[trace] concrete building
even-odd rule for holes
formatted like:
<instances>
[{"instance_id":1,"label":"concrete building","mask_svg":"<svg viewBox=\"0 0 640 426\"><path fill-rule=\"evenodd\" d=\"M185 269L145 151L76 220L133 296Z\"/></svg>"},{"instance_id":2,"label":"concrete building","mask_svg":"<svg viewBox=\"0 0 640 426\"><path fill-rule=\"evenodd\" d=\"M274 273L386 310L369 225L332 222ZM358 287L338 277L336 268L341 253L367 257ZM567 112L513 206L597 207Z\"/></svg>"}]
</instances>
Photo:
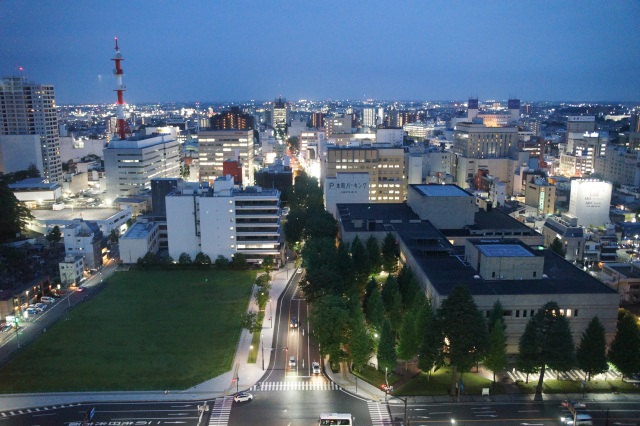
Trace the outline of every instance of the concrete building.
<instances>
[{"instance_id":1,"label":"concrete building","mask_svg":"<svg viewBox=\"0 0 640 426\"><path fill-rule=\"evenodd\" d=\"M276 138L282 141L286 133L286 129L289 124L290 119L289 115L290 113L290 109L289 105L286 101L286 99L278 98L272 103L271 108L271 125L274 129Z\"/></svg>"},{"instance_id":2,"label":"concrete building","mask_svg":"<svg viewBox=\"0 0 640 426\"><path fill-rule=\"evenodd\" d=\"M237 160L242 164L243 176L243 186L251 186L254 182L254 143L252 130L220 130L216 131L208 130L201 130L198 135L200 174L199 181L209 181L210 183L217 178L223 176L223 162L227 160Z\"/></svg>"},{"instance_id":3,"label":"concrete building","mask_svg":"<svg viewBox=\"0 0 640 426\"><path fill-rule=\"evenodd\" d=\"M70 254L72 255L66 255L64 261L59 263L59 270L61 283L64 287L71 285L77 285L84 277L85 270L89 268L86 265L84 256Z\"/></svg>"},{"instance_id":4,"label":"concrete building","mask_svg":"<svg viewBox=\"0 0 640 426\"><path fill-rule=\"evenodd\" d=\"M326 172L322 175L331 178L336 177L337 173L348 172L363 172L369 174L369 201L377 203L400 202L405 199L406 176L404 160L404 152L402 148L343 147L328 146L327 151Z\"/></svg>"},{"instance_id":5,"label":"concrete building","mask_svg":"<svg viewBox=\"0 0 640 426\"><path fill-rule=\"evenodd\" d=\"M229 259L237 253L243 253L250 263L260 263L265 256L272 256L279 262L283 261L284 246L281 230L280 191L255 187L250 187L243 190L234 189L233 179L227 176L216 179L212 188L207 183L199 184L185 182L179 185L177 189L166 196L167 223L169 254L177 260L183 252L194 258L200 252L208 255L213 262L219 255Z\"/></svg>"},{"instance_id":6,"label":"concrete building","mask_svg":"<svg viewBox=\"0 0 640 426\"><path fill-rule=\"evenodd\" d=\"M37 135L39 139L39 150L34 149L34 138L25 138L18 142L26 142L27 149L22 153L23 157L28 155L32 158L19 158L15 161L29 162L41 167L42 176L53 184L62 181L62 168L60 156L58 119L56 109L55 91L53 85L42 85L29 81L23 76L11 76L0 79L0 125L0 147L5 144L4 136L16 136ZM4 157L3 163L10 161L11 149ZM16 139L8 138L6 144L15 145Z\"/></svg>"},{"instance_id":7,"label":"concrete building","mask_svg":"<svg viewBox=\"0 0 640 426\"><path fill-rule=\"evenodd\" d=\"M28 178L19 182L8 185L18 200L26 203L40 206L44 203L52 204L56 202L62 198L62 186L58 183L49 183L43 178Z\"/></svg>"},{"instance_id":8,"label":"concrete building","mask_svg":"<svg viewBox=\"0 0 640 426\"><path fill-rule=\"evenodd\" d=\"M387 127L385 128L378 128L376 131L375 144L388 144L392 146L403 146L403 140L404 132L402 128L395 128Z\"/></svg>"},{"instance_id":9,"label":"concrete building","mask_svg":"<svg viewBox=\"0 0 640 426\"><path fill-rule=\"evenodd\" d=\"M325 126L327 138L331 135L338 134L351 134L353 130L352 116L349 114L340 115L331 117L325 117Z\"/></svg>"},{"instance_id":10,"label":"concrete building","mask_svg":"<svg viewBox=\"0 0 640 426\"><path fill-rule=\"evenodd\" d=\"M567 119L567 129L566 127L567 134L572 133L576 133L593 132L595 129L595 116L568 116Z\"/></svg>"},{"instance_id":11,"label":"concrete building","mask_svg":"<svg viewBox=\"0 0 640 426\"><path fill-rule=\"evenodd\" d=\"M129 264L137 262L139 258L143 258L148 253L157 254L160 247L160 232L159 225L154 222L149 222L145 219L132 225L123 236L119 237L119 243L120 257L123 262Z\"/></svg>"},{"instance_id":12,"label":"concrete building","mask_svg":"<svg viewBox=\"0 0 640 426\"><path fill-rule=\"evenodd\" d=\"M548 248L556 237L562 242L565 253L565 260L572 262L581 261L584 257L586 236L582 227L578 225L577 218L567 214L559 216L552 216L547 218L542 229L542 233L544 238L544 246Z\"/></svg>"},{"instance_id":13,"label":"concrete building","mask_svg":"<svg viewBox=\"0 0 640 426\"><path fill-rule=\"evenodd\" d=\"M633 151L626 147L612 146L607 146L603 156L596 157L594 163L594 173L598 174L604 179L618 185L640 186L640 156L638 151Z\"/></svg>"},{"instance_id":14,"label":"concrete building","mask_svg":"<svg viewBox=\"0 0 640 426\"><path fill-rule=\"evenodd\" d=\"M518 136L518 131L517 127L511 127L491 128L481 124L466 122L457 123L454 133L454 141L453 150L456 155L468 158L476 158L480 159L491 158L508 158L514 155L517 148Z\"/></svg>"},{"instance_id":15,"label":"concrete building","mask_svg":"<svg viewBox=\"0 0 640 426\"><path fill-rule=\"evenodd\" d=\"M601 272L599 274L599 278L606 284L618 292L621 302L630 303L637 303L640 299L640 262L634 262L632 263L603 263Z\"/></svg>"},{"instance_id":16,"label":"concrete building","mask_svg":"<svg viewBox=\"0 0 640 426\"><path fill-rule=\"evenodd\" d=\"M11 173L23 170L27 170L32 164L40 171L44 171L44 166L42 154L41 139L40 135L4 135L0 134L0 171L4 173Z\"/></svg>"},{"instance_id":17,"label":"concrete building","mask_svg":"<svg viewBox=\"0 0 640 426\"><path fill-rule=\"evenodd\" d=\"M70 224L66 226L62 229L65 248L65 254L68 256L79 256L83 257L87 268L92 269L96 269L103 264L102 254L103 242L103 234L99 227L96 223L85 221L80 219L76 219Z\"/></svg>"},{"instance_id":18,"label":"concrete building","mask_svg":"<svg viewBox=\"0 0 640 426\"><path fill-rule=\"evenodd\" d=\"M119 234L126 229L126 223L132 216L132 212L130 208L117 209L113 208L72 208L74 207L60 210L51 210L41 209L31 210L35 220L29 222L28 227L31 230L42 234L46 234L55 226L59 226L60 229L74 223L78 220L82 220L96 223L104 235L109 235L114 228Z\"/></svg>"},{"instance_id":19,"label":"concrete building","mask_svg":"<svg viewBox=\"0 0 640 426\"><path fill-rule=\"evenodd\" d=\"M180 173L180 151L174 128L167 128L170 133L151 136L137 136L122 140L116 139L111 141L104 151L104 165L106 176L106 185L107 197L113 200L117 197L125 197L140 194L151 189L151 178L165 178L178 177Z\"/></svg>"},{"instance_id":20,"label":"concrete building","mask_svg":"<svg viewBox=\"0 0 640 426\"><path fill-rule=\"evenodd\" d=\"M533 177L525 188L525 204L531 206L536 207L538 215L552 215L555 211L555 185L551 184L545 179Z\"/></svg>"},{"instance_id":21,"label":"concrete building","mask_svg":"<svg viewBox=\"0 0 640 426\"><path fill-rule=\"evenodd\" d=\"M606 338L610 343L615 333L619 298L615 291L551 251L523 241L526 236L473 236L468 231L479 230L473 226L466 226L446 233L433 226L431 218L424 220L408 204L338 204L339 226L344 241L352 241L356 235L363 241L372 235L381 240L388 233L394 235L398 244L401 262L409 266L418 282L437 308L455 287L461 285L468 287L480 311L488 317L495 302L499 300L505 309L503 318L507 327L507 353L517 353L519 339L529 319L545 302L554 301L561 307L561 314L568 318L576 344L591 319L597 315L605 326ZM493 210L483 212L495 222L517 222L506 214ZM438 196L422 188L416 188L415 195L431 199ZM475 197L460 195L461 207L467 207L465 201ZM458 192L462 189L449 188L442 196L451 197L448 192ZM431 201L417 203L420 207ZM449 207L447 214L455 209ZM494 222L496 228L502 226Z\"/></svg>"},{"instance_id":22,"label":"concrete building","mask_svg":"<svg viewBox=\"0 0 640 426\"><path fill-rule=\"evenodd\" d=\"M370 181L368 173L360 172L346 173L337 173L335 177L328 177L325 181L323 187L325 209L337 219L338 214L336 205L342 203L369 203L369 191Z\"/></svg>"},{"instance_id":23,"label":"concrete building","mask_svg":"<svg viewBox=\"0 0 640 426\"><path fill-rule=\"evenodd\" d=\"M610 223L609 214L613 184L595 179L575 179L571 181L571 192L569 206L569 213L573 216L577 218L577 225L582 226L599 226Z\"/></svg>"}]
</instances>

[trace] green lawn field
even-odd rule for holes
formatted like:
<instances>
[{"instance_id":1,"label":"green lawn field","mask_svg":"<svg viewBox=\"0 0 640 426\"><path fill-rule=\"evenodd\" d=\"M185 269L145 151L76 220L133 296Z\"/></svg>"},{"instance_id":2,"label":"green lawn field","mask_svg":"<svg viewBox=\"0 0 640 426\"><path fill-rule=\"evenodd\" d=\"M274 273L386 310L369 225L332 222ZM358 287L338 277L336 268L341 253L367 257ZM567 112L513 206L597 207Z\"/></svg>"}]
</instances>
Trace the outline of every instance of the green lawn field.
<instances>
[{"instance_id":1,"label":"green lawn field","mask_svg":"<svg viewBox=\"0 0 640 426\"><path fill-rule=\"evenodd\" d=\"M253 271L189 271L138 271L118 272L110 278L106 288L93 299L77 306L0 370L0 393L25 392L185 389L230 370L241 331L241 317L247 308L255 275Z\"/></svg>"}]
</instances>

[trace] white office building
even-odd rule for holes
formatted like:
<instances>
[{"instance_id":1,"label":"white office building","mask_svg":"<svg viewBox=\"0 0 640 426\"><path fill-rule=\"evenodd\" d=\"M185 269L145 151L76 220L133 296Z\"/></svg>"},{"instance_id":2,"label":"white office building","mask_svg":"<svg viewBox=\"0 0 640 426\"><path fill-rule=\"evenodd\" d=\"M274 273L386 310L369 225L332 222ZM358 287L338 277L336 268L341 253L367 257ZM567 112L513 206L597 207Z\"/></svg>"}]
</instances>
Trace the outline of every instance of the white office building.
<instances>
[{"instance_id":1,"label":"white office building","mask_svg":"<svg viewBox=\"0 0 640 426\"><path fill-rule=\"evenodd\" d=\"M215 179L213 188L205 182L201 184L186 182L179 184L177 189L166 196L166 207L169 254L177 260L183 252L194 258L200 252L208 255L213 262L219 255L229 259L237 253L243 253L249 262L260 263L265 256L273 256L279 263L283 257L283 240L281 232L280 190L249 187L244 190L234 189L233 176L225 176Z\"/></svg>"},{"instance_id":2,"label":"white office building","mask_svg":"<svg viewBox=\"0 0 640 426\"><path fill-rule=\"evenodd\" d=\"M125 140L112 140L104 151L104 163L106 178L106 185L107 197L112 200L118 197L125 197L139 194L151 188L151 178L165 178L180 177L180 149L176 134L176 128L165 128L166 133L140 137L136 136Z\"/></svg>"},{"instance_id":3,"label":"white office building","mask_svg":"<svg viewBox=\"0 0 640 426\"><path fill-rule=\"evenodd\" d=\"M200 181L207 181L211 182L219 177L224 176L223 169L223 162L228 160L239 161L242 165L242 182L244 186L251 186L254 182L254 151L253 130L201 130L198 135L198 150L200 170Z\"/></svg>"},{"instance_id":4,"label":"white office building","mask_svg":"<svg viewBox=\"0 0 640 426\"><path fill-rule=\"evenodd\" d=\"M587 227L591 225L596 226L601 226L610 222L609 215L612 192L612 185L611 183L593 179L576 179L571 181L571 189L569 207L569 214L577 218L577 225Z\"/></svg>"}]
</instances>

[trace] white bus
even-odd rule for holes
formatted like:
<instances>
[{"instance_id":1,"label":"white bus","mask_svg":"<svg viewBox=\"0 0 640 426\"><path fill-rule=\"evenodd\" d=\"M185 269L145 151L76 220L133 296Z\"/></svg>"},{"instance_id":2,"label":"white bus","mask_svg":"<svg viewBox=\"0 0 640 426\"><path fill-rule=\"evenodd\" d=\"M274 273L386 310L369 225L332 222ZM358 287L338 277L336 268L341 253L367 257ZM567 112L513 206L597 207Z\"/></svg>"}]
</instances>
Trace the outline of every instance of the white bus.
<instances>
[{"instance_id":1,"label":"white bus","mask_svg":"<svg viewBox=\"0 0 640 426\"><path fill-rule=\"evenodd\" d=\"M321 413L318 423L321 426L338 425L342 425L351 426L354 424L352 414L340 413Z\"/></svg>"}]
</instances>

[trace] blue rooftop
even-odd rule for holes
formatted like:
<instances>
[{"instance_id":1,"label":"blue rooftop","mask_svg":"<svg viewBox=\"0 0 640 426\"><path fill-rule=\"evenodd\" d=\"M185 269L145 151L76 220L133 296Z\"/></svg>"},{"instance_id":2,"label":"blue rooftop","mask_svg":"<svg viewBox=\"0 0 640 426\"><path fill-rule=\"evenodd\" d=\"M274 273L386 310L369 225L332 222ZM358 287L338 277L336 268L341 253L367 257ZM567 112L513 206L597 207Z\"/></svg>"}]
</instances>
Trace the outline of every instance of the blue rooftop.
<instances>
[{"instance_id":1,"label":"blue rooftop","mask_svg":"<svg viewBox=\"0 0 640 426\"><path fill-rule=\"evenodd\" d=\"M431 185L412 185L421 193L426 196L453 197L453 196L460 197L467 197L472 195L470 194L459 187L455 185L445 185L433 184Z\"/></svg>"},{"instance_id":2,"label":"blue rooftop","mask_svg":"<svg viewBox=\"0 0 640 426\"><path fill-rule=\"evenodd\" d=\"M513 244L476 244L476 246L485 256L492 257L533 257L534 255L529 251L521 245Z\"/></svg>"}]
</instances>

